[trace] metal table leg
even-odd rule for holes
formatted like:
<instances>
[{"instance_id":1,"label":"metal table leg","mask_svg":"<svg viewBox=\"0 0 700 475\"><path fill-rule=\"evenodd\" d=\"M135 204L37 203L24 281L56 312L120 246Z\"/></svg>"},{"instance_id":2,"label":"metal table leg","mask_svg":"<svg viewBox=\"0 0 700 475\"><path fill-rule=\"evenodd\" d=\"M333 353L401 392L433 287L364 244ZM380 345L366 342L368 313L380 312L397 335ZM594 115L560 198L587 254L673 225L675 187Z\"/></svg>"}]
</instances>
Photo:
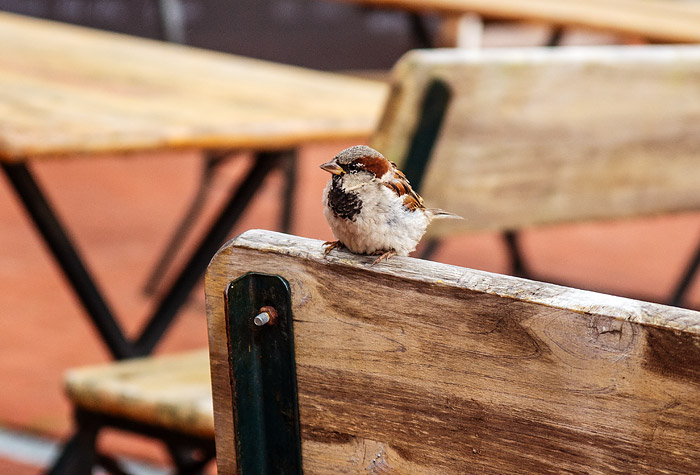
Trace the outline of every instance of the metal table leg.
<instances>
[{"instance_id":1,"label":"metal table leg","mask_svg":"<svg viewBox=\"0 0 700 475\"><path fill-rule=\"evenodd\" d=\"M700 265L700 242L694 254L689 261L684 272L682 277L676 287L670 300L670 305L677 306L682 306L686 295L697 274L698 268Z\"/></svg>"},{"instance_id":2,"label":"metal table leg","mask_svg":"<svg viewBox=\"0 0 700 475\"><path fill-rule=\"evenodd\" d=\"M295 152L290 150L281 152L257 152L255 163L242 183L232 195L229 200L213 223L185 266L162 300L137 339L134 346L135 355L145 355L150 353L166 331L180 307L184 304L191 290L196 284L204 272L210 260L245 209L255 193L269 173L275 169L281 160Z\"/></svg>"},{"instance_id":3,"label":"metal table leg","mask_svg":"<svg viewBox=\"0 0 700 475\"><path fill-rule=\"evenodd\" d=\"M3 170L16 191L24 206L71 285L114 359L121 359L133 356L131 347L124 334L78 253L38 184L24 163L3 163Z\"/></svg>"},{"instance_id":4,"label":"metal table leg","mask_svg":"<svg viewBox=\"0 0 700 475\"><path fill-rule=\"evenodd\" d=\"M292 224L294 208L294 196L296 191L296 187L298 179L298 157L293 152L285 156L283 165L283 169L285 176L285 183L281 197L282 199L280 215L280 222L279 226L282 233L290 233Z\"/></svg>"},{"instance_id":5,"label":"metal table leg","mask_svg":"<svg viewBox=\"0 0 700 475\"><path fill-rule=\"evenodd\" d=\"M51 251L113 356L117 359L146 355L151 351L163 334L205 270L209 261L238 219L267 175L278 166L279 161L294 155L294 151L261 152L256 155L255 163L210 227L178 277L158 305L138 339L132 343L128 341L74 246L44 195L25 164L3 164L4 171Z\"/></svg>"},{"instance_id":6,"label":"metal table leg","mask_svg":"<svg viewBox=\"0 0 700 475\"><path fill-rule=\"evenodd\" d=\"M198 188L192 201L150 274L146 281L143 291L146 296L154 295L158 289L158 285L174 259L174 255L181 246L190 230L203 209L216 169L231 153L208 153L204 158L203 169ZM280 231L287 233L291 231L294 195L296 189L298 162L296 154L292 153L286 153L280 163L281 168L285 176L285 184L282 190L281 197Z\"/></svg>"},{"instance_id":7,"label":"metal table leg","mask_svg":"<svg viewBox=\"0 0 700 475\"><path fill-rule=\"evenodd\" d=\"M61 454L54 464L47 473L49 475L78 475L83 474L88 475L92 474L92 468L99 458L96 449L96 439L101 426L96 420L87 420L76 416L75 420L78 425L78 430L64 446Z\"/></svg>"},{"instance_id":8,"label":"metal table leg","mask_svg":"<svg viewBox=\"0 0 700 475\"><path fill-rule=\"evenodd\" d=\"M208 194L210 190L215 171L217 167L229 154L221 154L207 153L203 161L203 166L199 183L195 195L190 204L183 217L170 238L165 248L147 279L143 289L144 294L148 296L155 294L159 284L173 260L175 254L182 245L187 235L199 216L204 206Z\"/></svg>"},{"instance_id":9,"label":"metal table leg","mask_svg":"<svg viewBox=\"0 0 700 475\"><path fill-rule=\"evenodd\" d=\"M520 238L520 233L517 231L504 231L502 234L508 253L510 259L511 275L522 277L529 278L530 274L525 264L521 249Z\"/></svg>"},{"instance_id":10,"label":"metal table leg","mask_svg":"<svg viewBox=\"0 0 700 475\"><path fill-rule=\"evenodd\" d=\"M230 198L210 227L178 277L160 302L138 338L133 342L128 341L79 255L49 203L25 164L3 164L3 170L22 201L27 211L77 295L88 315L115 359L146 355L152 351L172 322L176 314L206 269L208 263L246 208L260 186L268 175L279 166L281 160L294 159L295 151L257 152L254 164L241 184L233 190ZM77 460L92 465L94 457L81 454L95 437L91 428L88 432L79 430L64 449L64 453L58 459L55 469L61 469Z\"/></svg>"}]
</instances>

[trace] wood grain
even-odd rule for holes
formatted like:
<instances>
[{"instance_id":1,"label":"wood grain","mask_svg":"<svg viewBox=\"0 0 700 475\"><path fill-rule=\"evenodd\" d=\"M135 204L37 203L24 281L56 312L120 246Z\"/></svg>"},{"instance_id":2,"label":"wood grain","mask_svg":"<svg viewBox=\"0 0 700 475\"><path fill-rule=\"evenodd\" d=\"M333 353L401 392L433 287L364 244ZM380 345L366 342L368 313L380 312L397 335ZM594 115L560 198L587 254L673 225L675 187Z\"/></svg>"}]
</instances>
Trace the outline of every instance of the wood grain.
<instances>
[{"instance_id":1,"label":"wood grain","mask_svg":"<svg viewBox=\"0 0 700 475\"><path fill-rule=\"evenodd\" d=\"M275 149L295 146L310 141L353 138L364 140L373 132L384 101L386 90L383 83L272 63L13 15L0 12L0 160L14 161L36 156L178 148L238 148Z\"/></svg>"},{"instance_id":2,"label":"wood grain","mask_svg":"<svg viewBox=\"0 0 700 475\"><path fill-rule=\"evenodd\" d=\"M396 258L372 267L370 258L335 250L324 259L320 242L266 231L248 231L227 244L213 259L206 278L206 286L219 473L235 473L231 396L224 317L224 291L228 282L249 271L282 275L291 284L304 468L307 474L361 473L496 473L697 473L700 469L700 416L697 411L700 377L700 313L686 310L409 258Z\"/></svg>"},{"instance_id":3,"label":"wood grain","mask_svg":"<svg viewBox=\"0 0 700 475\"><path fill-rule=\"evenodd\" d=\"M466 13L476 13L489 18L548 23L565 26L575 26L639 36L661 42L680 42L695 43L700 41L700 2L695 1L645 0L341 0L346 2L370 6L422 12L435 12L450 15L458 15Z\"/></svg>"},{"instance_id":4,"label":"wood grain","mask_svg":"<svg viewBox=\"0 0 700 475\"><path fill-rule=\"evenodd\" d=\"M141 358L120 362L69 370L66 374L65 383L66 394L73 404L81 408L138 421L188 434L207 437L214 437L214 428L210 376L207 350L202 350L174 355Z\"/></svg>"},{"instance_id":5,"label":"wood grain","mask_svg":"<svg viewBox=\"0 0 700 475\"><path fill-rule=\"evenodd\" d=\"M436 236L458 230L499 230L570 221L626 217L700 209L700 168L697 163L700 152L700 136L694 128L700 120L700 101L689 99L700 95L700 46L638 46L634 47L532 48L476 51L452 50L410 51L395 68L392 91L385 114L371 145L400 164L406 155L418 119L425 90L432 81L443 81L453 94L421 188L426 204L459 214L466 219L437 222L428 230Z\"/></svg>"}]
</instances>

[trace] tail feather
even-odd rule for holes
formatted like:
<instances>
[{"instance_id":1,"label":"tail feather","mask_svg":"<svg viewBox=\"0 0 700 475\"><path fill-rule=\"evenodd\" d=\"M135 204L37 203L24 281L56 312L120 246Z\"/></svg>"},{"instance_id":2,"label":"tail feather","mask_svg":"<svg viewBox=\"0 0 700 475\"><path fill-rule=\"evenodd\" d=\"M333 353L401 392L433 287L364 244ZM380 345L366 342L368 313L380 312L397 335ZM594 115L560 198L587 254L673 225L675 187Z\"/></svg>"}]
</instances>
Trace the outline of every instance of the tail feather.
<instances>
[{"instance_id":1,"label":"tail feather","mask_svg":"<svg viewBox=\"0 0 700 475\"><path fill-rule=\"evenodd\" d=\"M465 219L460 216L453 213L448 212L441 209L432 208L430 209L426 209L426 211L430 216L431 220L434 219Z\"/></svg>"}]
</instances>

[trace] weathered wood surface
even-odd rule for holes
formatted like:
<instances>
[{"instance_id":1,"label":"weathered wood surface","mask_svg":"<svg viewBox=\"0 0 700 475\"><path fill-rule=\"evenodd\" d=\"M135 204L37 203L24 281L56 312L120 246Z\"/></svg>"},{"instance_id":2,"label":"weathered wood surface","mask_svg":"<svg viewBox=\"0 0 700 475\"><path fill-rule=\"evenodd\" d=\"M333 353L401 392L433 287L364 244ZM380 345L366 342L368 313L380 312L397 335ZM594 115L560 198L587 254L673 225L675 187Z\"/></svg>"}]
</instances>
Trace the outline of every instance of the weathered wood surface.
<instances>
[{"instance_id":1,"label":"weathered wood surface","mask_svg":"<svg viewBox=\"0 0 700 475\"><path fill-rule=\"evenodd\" d=\"M299 145L309 141L356 138L365 139L373 132L385 99L386 87L383 83L277 64L8 14L0 12L0 160L14 161L41 155L112 152L169 148L245 148L274 149Z\"/></svg>"},{"instance_id":2,"label":"weathered wood surface","mask_svg":"<svg viewBox=\"0 0 700 475\"><path fill-rule=\"evenodd\" d=\"M68 398L78 407L171 429L184 433L208 437L214 437L214 427L208 353L205 349L176 355L151 357L70 370L66 373L65 386Z\"/></svg>"},{"instance_id":3,"label":"weathered wood surface","mask_svg":"<svg viewBox=\"0 0 700 475\"><path fill-rule=\"evenodd\" d=\"M680 309L409 258L395 258L372 267L372 259L337 250L324 258L319 241L258 230L246 232L229 243L213 258L206 279L206 286L219 473L236 474L230 385L224 315L224 291L229 282L249 271L279 274L291 285L304 470L313 474L366 473L475 473L510 474L535 473L700 473L700 313Z\"/></svg>"},{"instance_id":4,"label":"weathered wood surface","mask_svg":"<svg viewBox=\"0 0 700 475\"><path fill-rule=\"evenodd\" d=\"M700 209L700 135L695 128L700 119L700 90L700 46L637 46L632 47L534 48L474 51L454 50L411 51L396 65L389 104L371 145L400 164L405 158L427 86L434 80L443 81L453 94L420 191L428 205L448 210L463 216L465 220L444 220L431 226L430 233L439 234L454 230L515 229L531 225L673 212Z\"/></svg>"},{"instance_id":5,"label":"weathered wood surface","mask_svg":"<svg viewBox=\"0 0 700 475\"><path fill-rule=\"evenodd\" d=\"M435 12L450 15L458 15L466 13L477 13L488 18L549 23L564 26L576 26L638 36L661 42L682 42L693 43L700 42L700 2L695 0L685 1L659 0L341 0L346 2L370 6L392 8L422 12Z\"/></svg>"}]
</instances>

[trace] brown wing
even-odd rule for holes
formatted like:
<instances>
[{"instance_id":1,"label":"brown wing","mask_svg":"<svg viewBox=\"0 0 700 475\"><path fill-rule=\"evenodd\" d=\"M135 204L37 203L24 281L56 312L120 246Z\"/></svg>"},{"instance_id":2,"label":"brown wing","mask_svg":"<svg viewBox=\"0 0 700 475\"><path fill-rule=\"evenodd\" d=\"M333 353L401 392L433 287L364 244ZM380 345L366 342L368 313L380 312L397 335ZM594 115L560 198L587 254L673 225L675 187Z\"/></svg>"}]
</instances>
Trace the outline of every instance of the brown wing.
<instances>
[{"instance_id":1,"label":"brown wing","mask_svg":"<svg viewBox=\"0 0 700 475\"><path fill-rule=\"evenodd\" d=\"M384 183L384 185L396 193L398 196L403 198L403 203L406 208L412 211L419 209L425 209L422 198L413 190L404 174L398 169L395 163L391 162L393 170L393 175L391 181Z\"/></svg>"}]
</instances>

